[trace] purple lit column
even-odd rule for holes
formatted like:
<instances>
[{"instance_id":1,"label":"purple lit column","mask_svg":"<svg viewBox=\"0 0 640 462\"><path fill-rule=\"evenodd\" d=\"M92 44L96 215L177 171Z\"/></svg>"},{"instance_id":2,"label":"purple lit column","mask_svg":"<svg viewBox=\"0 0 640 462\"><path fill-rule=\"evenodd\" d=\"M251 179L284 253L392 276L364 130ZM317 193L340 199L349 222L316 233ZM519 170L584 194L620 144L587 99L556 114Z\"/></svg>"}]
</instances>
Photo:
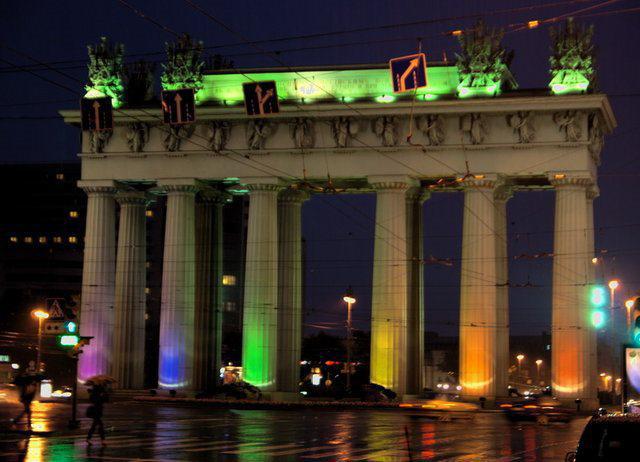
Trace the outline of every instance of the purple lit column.
<instances>
[{"instance_id":1,"label":"purple lit column","mask_svg":"<svg viewBox=\"0 0 640 462\"><path fill-rule=\"evenodd\" d=\"M193 384L195 291L195 196L197 189L194 182L181 181L177 184L162 184L167 194L167 202L161 302L159 361L158 384L161 389L191 389Z\"/></svg>"},{"instance_id":2,"label":"purple lit column","mask_svg":"<svg viewBox=\"0 0 640 462\"><path fill-rule=\"evenodd\" d=\"M88 196L84 250L83 275L80 317L80 331L82 335L94 337L89 345L84 347L79 359L78 370L78 380L82 383L93 375L109 373L112 354L112 339L114 320L115 266L115 216L114 183L110 181L93 182L81 181L77 185L84 190Z\"/></svg>"}]
</instances>

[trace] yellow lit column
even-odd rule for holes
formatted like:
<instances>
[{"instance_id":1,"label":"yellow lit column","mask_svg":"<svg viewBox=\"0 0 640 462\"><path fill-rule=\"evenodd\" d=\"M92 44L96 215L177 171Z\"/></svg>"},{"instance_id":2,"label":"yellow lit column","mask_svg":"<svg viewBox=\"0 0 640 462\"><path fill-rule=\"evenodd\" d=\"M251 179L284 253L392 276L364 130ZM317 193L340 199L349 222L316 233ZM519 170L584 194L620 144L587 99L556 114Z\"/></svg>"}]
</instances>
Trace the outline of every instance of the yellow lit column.
<instances>
[{"instance_id":1,"label":"yellow lit column","mask_svg":"<svg viewBox=\"0 0 640 462\"><path fill-rule=\"evenodd\" d=\"M117 251L115 291L115 305L114 346L112 374L117 381L115 386L125 389L142 389L144 384L145 326L146 297L145 293L146 281L146 222L145 211L147 200L143 192L122 192L117 194L117 200L120 205L120 216Z\"/></svg>"},{"instance_id":2,"label":"yellow lit column","mask_svg":"<svg viewBox=\"0 0 640 462\"><path fill-rule=\"evenodd\" d=\"M407 177L381 177L369 177L369 182L376 191L376 214L372 295L370 381L391 389L400 395L404 395L407 389L408 337L408 330L409 317L407 299L407 241L406 192L412 185L412 180Z\"/></svg>"},{"instance_id":3,"label":"yellow lit column","mask_svg":"<svg viewBox=\"0 0 640 462\"><path fill-rule=\"evenodd\" d=\"M507 201L512 195L511 189L504 187L497 187L494 196L495 215L496 267L497 298L496 303L497 312L496 367L496 397L507 397L508 381L509 356L509 289L507 285L508 279L507 225Z\"/></svg>"},{"instance_id":4,"label":"yellow lit column","mask_svg":"<svg viewBox=\"0 0 640 462\"><path fill-rule=\"evenodd\" d=\"M281 392L297 392L299 383L302 333L302 224L302 203L309 197L306 192L288 189L281 193L278 202L278 237L279 241L278 298L278 348L277 371L277 389Z\"/></svg>"},{"instance_id":5,"label":"yellow lit column","mask_svg":"<svg viewBox=\"0 0 640 462\"><path fill-rule=\"evenodd\" d=\"M276 377L278 322L278 216L277 197L281 188L277 179L266 178L253 180L244 179L250 192L249 211L245 265L242 362L244 379L264 391L271 392L277 390Z\"/></svg>"},{"instance_id":6,"label":"yellow lit column","mask_svg":"<svg viewBox=\"0 0 640 462\"><path fill-rule=\"evenodd\" d=\"M588 286L593 274L589 258L593 253L593 239L590 232L592 226L592 213L587 208L593 204L587 195L587 188L593 183L590 177L569 177L563 174L556 174L551 180L556 193L552 303L552 345L551 384L555 395L569 404L576 399L581 399L585 408L593 408L596 404L596 394L593 362L595 345L592 326L589 319L588 298Z\"/></svg>"},{"instance_id":7,"label":"yellow lit column","mask_svg":"<svg viewBox=\"0 0 640 462\"><path fill-rule=\"evenodd\" d=\"M429 198L429 193L422 188L411 188L406 195L407 241L407 283L408 317L407 358L407 394L419 394L424 386L425 353L424 348L424 326L425 322L424 309L424 296L423 213L424 202Z\"/></svg>"},{"instance_id":8,"label":"yellow lit column","mask_svg":"<svg viewBox=\"0 0 640 462\"><path fill-rule=\"evenodd\" d=\"M484 397L488 400L496 399L497 339L498 309L496 250L496 205L494 199L496 180L495 176L479 176L475 179L464 180L465 190L463 225L461 277L460 308L460 383L463 388L462 394L470 398Z\"/></svg>"},{"instance_id":9,"label":"yellow lit column","mask_svg":"<svg viewBox=\"0 0 640 462\"><path fill-rule=\"evenodd\" d=\"M115 269L116 249L115 245L116 213L114 195L116 190L113 181L95 182L79 181L77 185L86 192L88 198L85 235L82 289L80 317L80 330L83 336L93 337L90 345L84 347L79 359L78 370L78 378L81 383L93 375L110 374L114 317L115 279Z\"/></svg>"}]
</instances>

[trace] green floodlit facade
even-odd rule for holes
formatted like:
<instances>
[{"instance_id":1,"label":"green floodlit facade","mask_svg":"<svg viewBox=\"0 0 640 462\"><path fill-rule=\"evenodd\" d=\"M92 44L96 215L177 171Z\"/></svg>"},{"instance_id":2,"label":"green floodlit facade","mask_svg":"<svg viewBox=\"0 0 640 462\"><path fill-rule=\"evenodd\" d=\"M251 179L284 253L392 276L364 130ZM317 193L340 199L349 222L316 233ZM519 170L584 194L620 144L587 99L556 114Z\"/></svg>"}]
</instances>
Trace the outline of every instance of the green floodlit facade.
<instances>
[{"instance_id":1,"label":"green floodlit facade","mask_svg":"<svg viewBox=\"0 0 640 462\"><path fill-rule=\"evenodd\" d=\"M316 70L251 72L234 71L223 73L212 73L204 76L204 88L197 93L198 104L213 104L230 106L243 105L242 83L256 81L275 81L279 98L286 101L295 101L305 103L328 102L337 101L347 103L373 100L380 103L392 103L400 97L411 97L414 93L410 91L402 95L393 95L389 68L376 68ZM417 100L433 100L443 97L456 95L459 82L458 69L454 66L432 66L427 69L428 87L417 90Z\"/></svg>"}]
</instances>

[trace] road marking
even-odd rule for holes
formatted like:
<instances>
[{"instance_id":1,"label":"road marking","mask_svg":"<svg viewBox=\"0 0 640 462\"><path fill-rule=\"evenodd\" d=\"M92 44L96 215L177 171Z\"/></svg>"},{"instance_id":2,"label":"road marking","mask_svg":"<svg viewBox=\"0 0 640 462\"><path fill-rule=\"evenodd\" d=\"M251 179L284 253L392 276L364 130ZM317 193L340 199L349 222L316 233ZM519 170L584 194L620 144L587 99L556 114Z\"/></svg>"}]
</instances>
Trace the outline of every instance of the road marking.
<instances>
[{"instance_id":1,"label":"road marking","mask_svg":"<svg viewBox=\"0 0 640 462\"><path fill-rule=\"evenodd\" d=\"M225 450L230 449L242 447L247 447L254 446L254 447L264 444L262 443L243 443L239 444L232 444L224 446L213 445L209 447L203 447L185 450L188 452L200 452L216 450L220 452Z\"/></svg>"},{"instance_id":2,"label":"road marking","mask_svg":"<svg viewBox=\"0 0 640 462\"><path fill-rule=\"evenodd\" d=\"M406 451L399 452L399 450L387 450L370 452L361 456L353 457L349 456L342 460L356 461L365 460L377 460L378 457L395 456L393 461L406 460Z\"/></svg>"},{"instance_id":3,"label":"road marking","mask_svg":"<svg viewBox=\"0 0 640 462\"><path fill-rule=\"evenodd\" d=\"M306 452L317 451L329 449L334 448L334 446L318 446L316 447L304 447L296 449L284 451L269 452L265 452L265 455L272 456L281 456L298 454Z\"/></svg>"},{"instance_id":4,"label":"road marking","mask_svg":"<svg viewBox=\"0 0 640 462\"><path fill-rule=\"evenodd\" d=\"M245 454L254 453L262 451L269 451L273 450L278 449L292 448L299 447L299 445L295 443L291 443L289 444L273 446L263 446L251 449L246 449L234 451L229 451L223 453L225 454Z\"/></svg>"},{"instance_id":5,"label":"road marking","mask_svg":"<svg viewBox=\"0 0 640 462\"><path fill-rule=\"evenodd\" d=\"M109 438L106 441L109 447L117 448L140 447L154 447L163 446L163 450L167 448L167 446L171 446L180 447L180 443L195 442L200 440L199 438L195 438L191 438L175 439L165 441L161 440L157 441L153 439L152 440L115 442L117 443L111 444Z\"/></svg>"},{"instance_id":6,"label":"road marking","mask_svg":"<svg viewBox=\"0 0 640 462\"><path fill-rule=\"evenodd\" d=\"M369 452L372 450L369 448L356 449L352 450L345 449L339 450L337 447L334 451L316 454L310 455L304 455L300 458L311 459L317 459L336 456L348 456L365 452Z\"/></svg>"}]
</instances>

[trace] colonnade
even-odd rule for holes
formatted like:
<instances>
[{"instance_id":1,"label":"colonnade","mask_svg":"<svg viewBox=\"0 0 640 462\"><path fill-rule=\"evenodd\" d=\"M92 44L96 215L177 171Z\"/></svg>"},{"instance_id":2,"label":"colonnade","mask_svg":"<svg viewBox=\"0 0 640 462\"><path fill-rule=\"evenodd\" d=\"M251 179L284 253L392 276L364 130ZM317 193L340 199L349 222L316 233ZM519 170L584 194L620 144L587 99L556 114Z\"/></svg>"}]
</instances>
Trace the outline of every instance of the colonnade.
<instances>
[{"instance_id":1,"label":"colonnade","mask_svg":"<svg viewBox=\"0 0 640 462\"><path fill-rule=\"evenodd\" d=\"M302 288L301 209L309 194L285 187L277 178L243 178L250 195L245 264L242 365L245 379L266 392L296 393L297 389L302 331ZM112 373L123 388L141 388L144 356L145 205L148 198L139 192L118 192L113 182L79 182L88 195L81 318L82 334L95 337L80 359L80 381L98 373ZM210 380L220 362L220 317L209 307L221 303L209 285L221 277L222 202L217 194L207 194L196 204L197 182L193 180L159 181L167 196L160 332L159 387L171 389L199 389ZM423 387L425 310L423 289L422 208L428 194L415 179L404 176L380 176L367 179L376 196L371 335L371 380L404 395L418 394ZM494 399L506 394L509 357L508 265L506 204L512 191L502 177L487 174L461 178L457 185L464 190L460 307L460 381L465 397ZM593 252L593 202L595 191L591 179L553 173L549 179L556 192L552 316L552 385L557 396L567 399L595 400L595 336L588 319L586 289L594 275L590 262ZM115 229L116 200L121 205L117 247Z\"/></svg>"}]
</instances>

